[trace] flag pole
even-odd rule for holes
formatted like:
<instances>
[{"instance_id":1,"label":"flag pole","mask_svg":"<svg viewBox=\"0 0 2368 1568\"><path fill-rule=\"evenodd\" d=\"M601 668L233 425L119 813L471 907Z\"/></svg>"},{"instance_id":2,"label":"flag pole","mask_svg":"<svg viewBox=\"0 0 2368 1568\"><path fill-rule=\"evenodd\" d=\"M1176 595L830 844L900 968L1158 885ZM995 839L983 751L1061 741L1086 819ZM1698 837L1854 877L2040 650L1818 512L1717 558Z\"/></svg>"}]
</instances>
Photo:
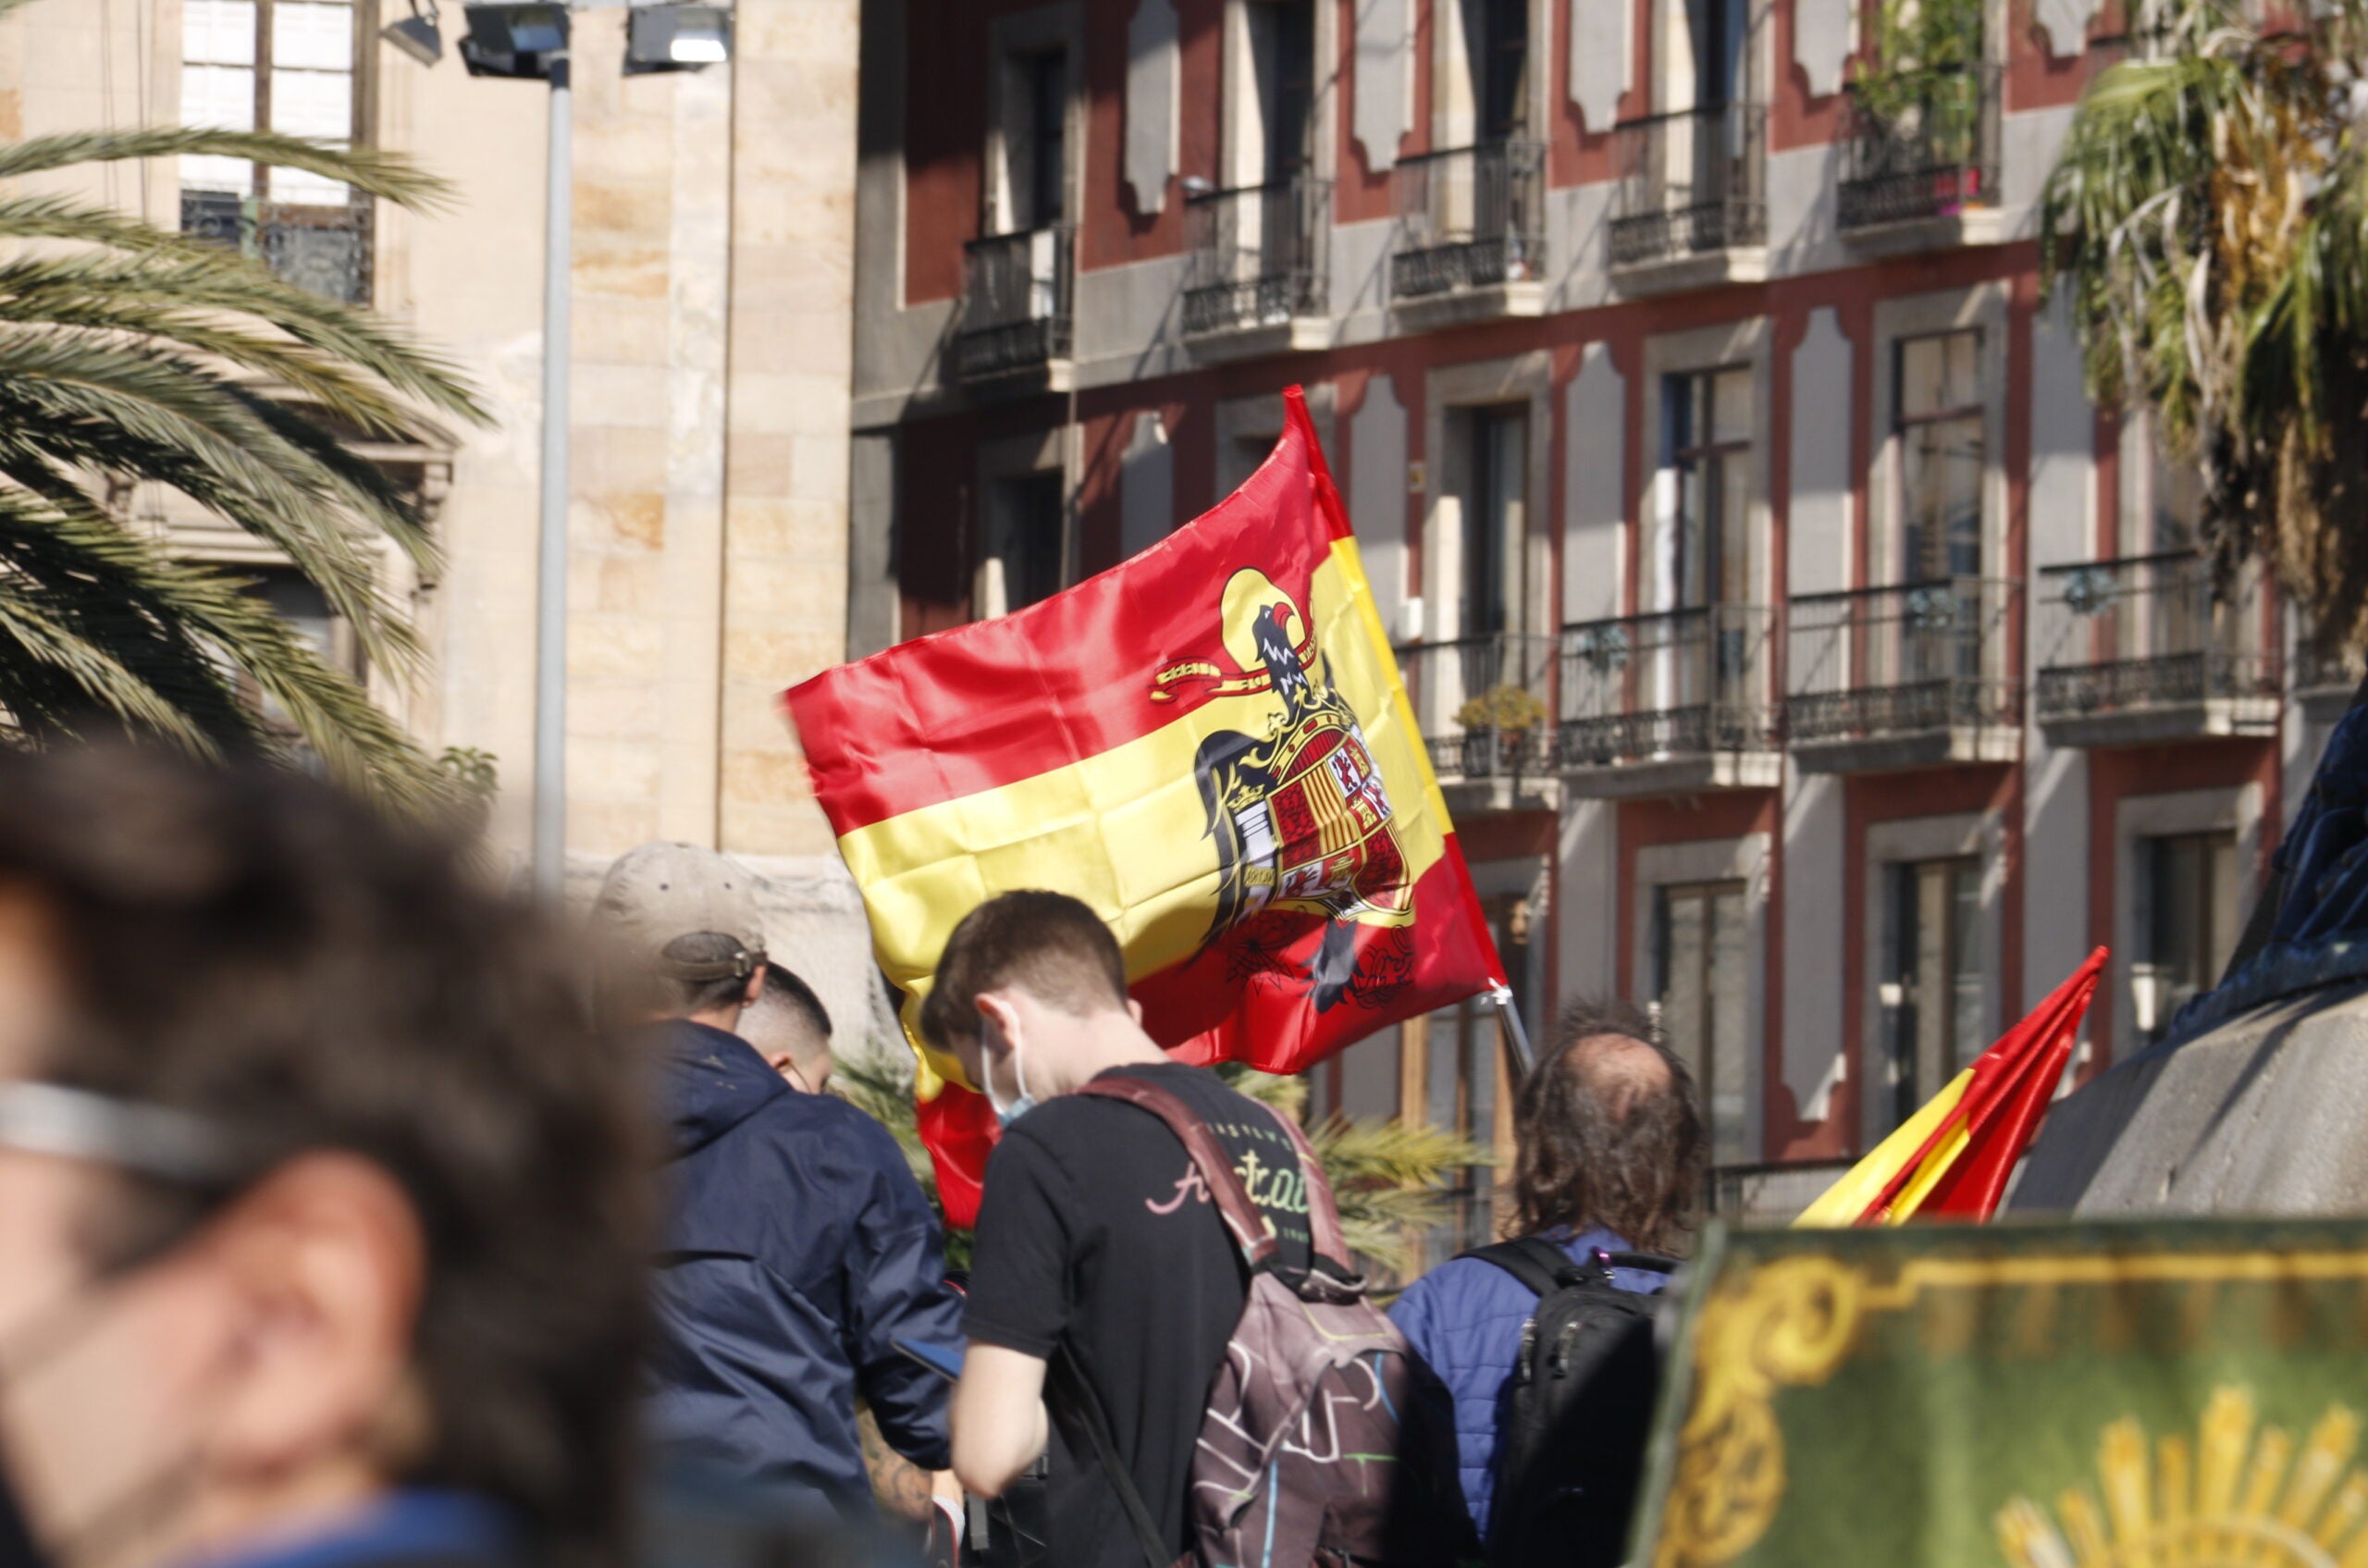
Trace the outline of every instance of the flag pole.
<instances>
[{"instance_id":1,"label":"flag pole","mask_svg":"<svg viewBox=\"0 0 2368 1568\"><path fill-rule=\"evenodd\" d=\"M1487 998L1497 1008L1508 1040L1511 1045L1515 1062L1523 1077L1533 1069L1535 1063L1531 1044L1515 1003L1513 993L1509 986L1500 984L1487 994Z\"/></svg>"}]
</instances>

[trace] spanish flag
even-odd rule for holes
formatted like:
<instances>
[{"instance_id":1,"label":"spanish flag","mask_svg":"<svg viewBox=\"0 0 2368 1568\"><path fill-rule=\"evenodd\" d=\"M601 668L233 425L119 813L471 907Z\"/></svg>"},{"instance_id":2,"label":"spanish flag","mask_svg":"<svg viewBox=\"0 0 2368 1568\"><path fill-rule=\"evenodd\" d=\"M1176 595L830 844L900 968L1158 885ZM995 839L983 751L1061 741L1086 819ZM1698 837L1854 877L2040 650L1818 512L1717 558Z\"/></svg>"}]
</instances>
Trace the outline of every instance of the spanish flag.
<instances>
[{"instance_id":1,"label":"spanish flag","mask_svg":"<svg viewBox=\"0 0 2368 1568\"><path fill-rule=\"evenodd\" d=\"M1800 1227L1900 1224L1918 1216L1986 1221L1996 1209L2015 1166L2030 1143L2058 1083L2109 954L2101 946L2044 1002L1843 1177L1794 1222Z\"/></svg>"},{"instance_id":2,"label":"spanish flag","mask_svg":"<svg viewBox=\"0 0 2368 1568\"><path fill-rule=\"evenodd\" d=\"M996 1124L954 1060L922 1043L914 1023L947 936L970 907L1002 891L1047 888L1080 897L1113 926L1149 1031L1181 1058L1294 1073L1382 1028L1502 984L1499 964L1302 398L1290 389L1283 437L1255 475L1210 512L1126 562L1024 611L901 645L816 677L786 694L821 804L865 900L879 963L904 995L903 1021L919 1057L916 1106L951 1223L970 1223Z\"/></svg>"}]
</instances>

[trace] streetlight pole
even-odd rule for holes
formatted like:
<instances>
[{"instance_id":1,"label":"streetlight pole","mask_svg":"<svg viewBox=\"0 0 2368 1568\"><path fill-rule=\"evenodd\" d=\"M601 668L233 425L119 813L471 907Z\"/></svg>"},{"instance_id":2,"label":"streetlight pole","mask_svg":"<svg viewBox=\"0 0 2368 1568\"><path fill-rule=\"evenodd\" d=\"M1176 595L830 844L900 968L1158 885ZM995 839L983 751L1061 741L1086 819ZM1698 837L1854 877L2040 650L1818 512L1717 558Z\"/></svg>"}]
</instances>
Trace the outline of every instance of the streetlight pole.
<instances>
[{"instance_id":1,"label":"streetlight pole","mask_svg":"<svg viewBox=\"0 0 2368 1568\"><path fill-rule=\"evenodd\" d=\"M532 852L534 886L539 898L555 907L564 895L568 543L572 283L572 104L570 55L564 47L549 56L542 431L537 565L536 699Z\"/></svg>"}]
</instances>

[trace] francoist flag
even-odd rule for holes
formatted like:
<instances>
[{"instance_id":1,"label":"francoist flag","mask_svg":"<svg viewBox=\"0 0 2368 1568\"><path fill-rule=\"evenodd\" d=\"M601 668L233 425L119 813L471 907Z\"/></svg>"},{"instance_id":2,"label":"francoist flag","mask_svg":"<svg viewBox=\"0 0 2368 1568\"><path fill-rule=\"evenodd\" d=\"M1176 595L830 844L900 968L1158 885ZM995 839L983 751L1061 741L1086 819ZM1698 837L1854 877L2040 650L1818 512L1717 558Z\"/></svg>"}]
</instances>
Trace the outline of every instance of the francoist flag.
<instances>
[{"instance_id":1,"label":"francoist flag","mask_svg":"<svg viewBox=\"0 0 2368 1568\"><path fill-rule=\"evenodd\" d=\"M1113 926L1151 1034L1183 1059L1297 1072L1376 1030L1500 985L1502 971L1300 389L1289 389L1286 431L1260 469L1215 509L1125 562L1030 608L910 642L814 677L786 695L822 805L865 900L880 964L903 994L905 1028L919 1056L916 1107L950 1221L970 1223L996 1124L954 1060L921 1043L915 1023L944 943L961 916L996 892L1049 888L1082 898Z\"/></svg>"}]
</instances>

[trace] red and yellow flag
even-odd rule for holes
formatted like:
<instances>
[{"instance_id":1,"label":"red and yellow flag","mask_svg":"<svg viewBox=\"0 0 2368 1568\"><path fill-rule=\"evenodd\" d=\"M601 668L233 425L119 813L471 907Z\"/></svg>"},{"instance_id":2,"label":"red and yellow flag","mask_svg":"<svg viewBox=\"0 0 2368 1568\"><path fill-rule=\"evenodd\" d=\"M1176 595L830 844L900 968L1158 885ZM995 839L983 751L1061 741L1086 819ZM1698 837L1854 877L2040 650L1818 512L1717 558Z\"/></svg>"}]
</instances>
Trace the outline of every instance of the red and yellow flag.
<instances>
[{"instance_id":1,"label":"red and yellow flag","mask_svg":"<svg viewBox=\"0 0 2368 1568\"><path fill-rule=\"evenodd\" d=\"M1378 1029L1499 985L1502 972L1300 390L1289 389L1283 437L1255 475L1210 512L1126 562L1022 611L904 644L809 680L786 696L824 809L865 899L879 962L903 993L905 1027L918 1052L917 1107L950 1220L968 1224L996 1127L952 1058L921 1043L914 1021L950 930L973 906L1004 890L1053 889L1082 898L1113 926L1149 1031L1180 1057L1297 1072Z\"/></svg>"},{"instance_id":2,"label":"red and yellow flag","mask_svg":"<svg viewBox=\"0 0 2368 1568\"><path fill-rule=\"evenodd\" d=\"M2046 1000L1842 1178L1794 1222L1802 1227L1900 1224L1918 1216L1985 1221L1994 1213L2013 1168L2032 1140L2063 1073L2109 953L2101 946Z\"/></svg>"}]
</instances>

